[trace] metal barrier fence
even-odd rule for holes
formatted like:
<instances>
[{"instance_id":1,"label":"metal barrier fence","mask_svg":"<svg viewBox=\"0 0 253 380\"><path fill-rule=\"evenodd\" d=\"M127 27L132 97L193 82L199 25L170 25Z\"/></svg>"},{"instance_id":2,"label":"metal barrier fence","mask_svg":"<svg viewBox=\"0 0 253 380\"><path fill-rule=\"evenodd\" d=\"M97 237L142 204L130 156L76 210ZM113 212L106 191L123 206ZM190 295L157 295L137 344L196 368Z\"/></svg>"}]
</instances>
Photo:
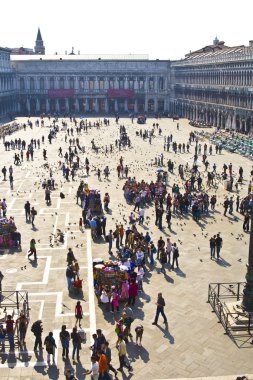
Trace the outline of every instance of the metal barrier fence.
<instances>
[{"instance_id":1,"label":"metal barrier fence","mask_svg":"<svg viewBox=\"0 0 253 380\"><path fill-rule=\"evenodd\" d=\"M236 301L240 301L243 296L243 292L246 282L234 282L232 283L213 283L209 284L208 295L208 300L213 310L216 314L220 323L223 325L226 334L231 335L235 332L247 332L249 335L253 329L253 316L249 313L244 312L238 305L238 311L231 312L228 308L226 302Z\"/></svg>"}]
</instances>

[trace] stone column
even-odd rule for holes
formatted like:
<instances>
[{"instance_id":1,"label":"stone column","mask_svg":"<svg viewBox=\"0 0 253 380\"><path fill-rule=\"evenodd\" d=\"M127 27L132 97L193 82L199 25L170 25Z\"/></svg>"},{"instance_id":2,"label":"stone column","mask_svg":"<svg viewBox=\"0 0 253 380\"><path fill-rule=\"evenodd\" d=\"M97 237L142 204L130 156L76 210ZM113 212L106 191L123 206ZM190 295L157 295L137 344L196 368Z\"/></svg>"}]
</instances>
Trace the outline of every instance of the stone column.
<instances>
[{"instance_id":1,"label":"stone column","mask_svg":"<svg viewBox=\"0 0 253 380\"><path fill-rule=\"evenodd\" d=\"M89 98L86 98L85 103L85 111L88 112L89 110Z\"/></svg>"},{"instance_id":2,"label":"stone column","mask_svg":"<svg viewBox=\"0 0 253 380\"><path fill-rule=\"evenodd\" d=\"M156 97L154 100L154 112L157 113L158 111L158 100Z\"/></svg>"},{"instance_id":3,"label":"stone column","mask_svg":"<svg viewBox=\"0 0 253 380\"><path fill-rule=\"evenodd\" d=\"M38 97L36 100L36 111L39 112L40 110L40 103Z\"/></svg>"},{"instance_id":4,"label":"stone column","mask_svg":"<svg viewBox=\"0 0 253 380\"><path fill-rule=\"evenodd\" d=\"M77 93L79 89L78 85L79 87L78 78L76 75L74 78L74 88L76 93Z\"/></svg>"},{"instance_id":5,"label":"stone column","mask_svg":"<svg viewBox=\"0 0 253 380\"><path fill-rule=\"evenodd\" d=\"M146 94L148 91L148 77L145 77L144 80L144 90Z\"/></svg>"},{"instance_id":6,"label":"stone column","mask_svg":"<svg viewBox=\"0 0 253 380\"><path fill-rule=\"evenodd\" d=\"M134 104L134 113L137 113L138 111L137 99L135 99Z\"/></svg>"},{"instance_id":7,"label":"stone column","mask_svg":"<svg viewBox=\"0 0 253 380\"><path fill-rule=\"evenodd\" d=\"M49 87L49 77L45 76L44 78L45 82L45 87L44 88L46 92L48 91Z\"/></svg>"},{"instance_id":8,"label":"stone column","mask_svg":"<svg viewBox=\"0 0 253 380\"><path fill-rule=\"evenodd\" d=\"M26 105L26 107L29 114L31 110L30 107L30 102L29 98L27 98Z\"/></svg>"},{"instance_id":9,"label":"stone column","mask_svg":"<svg viewBox=\"0 0 253 380\"><path fill-rule=\"evenodd\" d=\"M108 104L108 100L106 97L105 102L105 112L108 113L108 108L109 110Z\"/></svg>"},{"instance_id":10,"label":"stone column","mask_svg":"<svg viewBox=\"0 0 253 380\"><path fill-rule=\"evenodd\" d=\"M114 101L114 109L117 114L118 111L118 101L116 98Z\"/></svg>"},{"instance_id":11,"label":"stone column","mask_svg":"<svg viewBox=\"0 0 253 380\"><path fill-rule=\"evenodd\" d=\"M87 90L89 89L89 84L88 79L89 78L85 77L84 84L84 89Z\"/></svg>"},{"instance_id":12,"label":"stone column","mask_svg":"<svg viewBox=\"0 0 253 380\"><path fill-rule=\"evenodd\" d=\"M138 82L138 78L136 77L134 81L134 90L138 90L139 89Z\"/></svg>"},{"instance_id":13,"label":"stone column","mask_svg":"<svg viewBox=\"0 0 253 380\"><path fill-rule=\"evenodd\" d=\"M144 111L146 114L148 111L148 98L146 94L145 98Z\"/></svg>"},{"instance_id":14,"label":"stone column","mask_svg":"<svg viewBox=\"0 0 253 380\"><path fill-rule=\"evenodd\" d=\"M127 112L128 112L128 102L126 98L124 101L124 111Z\"/></svg>"},{"instance_id":15,"label":"stone column","mask_svg":"<svg viewBox=\"0 0 253 380\"><path fill-rule=\"evenodd\" d=\"M156 75L154 78L154 87L156 94L158 91L158 78Z\"/></svg>"},{"instance_id":16,"label":"stone column","mask_svg":"<svg viewBox=\"0 0 253 380\"><path fill-rule=\"evenodd\" d=\"M125 77L124 86L125 89L128 89L129 87L128 77Z\"/></svg>"},{"instance_id":17,"label":"stone column","mask_svg":"<svg viewBox=\"0 0 253 380\"><path fill-rule=\"evenodd\" d=\"M98 112L99 111L98 106L98 100L96 97L95 102L95 112Z\"/></svg>"},{"instance_id":18,"label":"stone column","mask_svg":"<svg viewBox=\"0 0 253 380\"><path fill-rule=\"evenodd\" d=\"M109 88L109 80L107 76L105 79L105 90L108 90Z\"/></svg>"},{"instance_id":19,"label":"stone column","mask_svg":"<svg viewBox=\"0 0 253 380\"><path fill-rule=\"evenodd\" d=\"M59 100L57 97L56 102L56 112L59 112L60 109L59 104Z\"/></svg>"},{"instance_id":20,"label":"stone column","mask_svg":"<svg viewBox=\"0 0 253 380\"><path fill-rule=\"evenodd\" d=\"M234 112L232 120L232 125L231 126L234 131L236 128L236 115Z\"/></svg>"},{"instance_id":21,"label":"stone column","mask_svg":"<svg viewBox=\"0 0 253 380\"><path fill-rule=\"evenodd\" d=\"M46 102L46 112L48 113L50 111L50 107L49 100L47 97Z\"/></svg>"},{"instance_id":22,"label":"stone column","mask_svg":"<svg viewBox=\"0 0 253 380\"><path fill-rule=\"evenodd\" d=\"M65 98L65 106L66 112L69 112L69 99L67 98Z\"/></svg>"},{"instance_id":23,"label":"stone column","mask_svg":"<svg viewBox=\"0 0 253 380\"><path fill-rule=\"evenodd\" d=\"M95 77L94 86L94 90L98 90L99 88L98 77Z\"/></svg>"},{"instance_id":24,"label":"stone column","mask_svg":"<svg viewBox=\"0 0 253 380\"><path fill-rule=\"evenodd\" d=\"M76 97L75 102L75 109L78 114L79 112L79 102L78 97Z\"/></svg>"}]
</instances>

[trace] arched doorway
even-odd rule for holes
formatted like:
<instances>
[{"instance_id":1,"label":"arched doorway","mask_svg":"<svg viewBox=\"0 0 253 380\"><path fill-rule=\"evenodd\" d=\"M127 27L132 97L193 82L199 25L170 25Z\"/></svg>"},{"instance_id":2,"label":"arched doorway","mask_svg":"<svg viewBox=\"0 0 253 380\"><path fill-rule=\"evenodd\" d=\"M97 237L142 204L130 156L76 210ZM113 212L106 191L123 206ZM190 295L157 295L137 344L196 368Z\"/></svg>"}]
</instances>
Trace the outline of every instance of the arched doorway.
<instances>
[{"instance_id":1,"label":"arched doorway","mask_svg":"<svg viewBox=\"0 0 253 380\"><path fill-rule=\"evenodd\" d=\"M154 111L154 100L153 99L149 99L148 102L148 112L153 113Z\"/></svg>"}]
</instances>

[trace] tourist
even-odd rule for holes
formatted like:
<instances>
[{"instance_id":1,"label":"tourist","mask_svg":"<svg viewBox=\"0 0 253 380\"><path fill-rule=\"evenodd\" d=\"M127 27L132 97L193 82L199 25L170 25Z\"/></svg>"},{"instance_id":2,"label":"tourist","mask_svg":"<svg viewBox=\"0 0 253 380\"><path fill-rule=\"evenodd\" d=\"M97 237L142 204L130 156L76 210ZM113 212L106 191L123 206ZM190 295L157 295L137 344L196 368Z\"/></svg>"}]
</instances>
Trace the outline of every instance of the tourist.
<instances>
[{"instance_id":1,"label":"tourist","mask_svg":"<svg viewBox=\"0 0 253 380\"><path fill-rule=\"evenodd\" d=\"M34 223L35 217L37 214L37 212L34 208L33 206L31 209L31 219L32 225L34 228Z\"/></svg>"},{"instance_id":2,"label":"tourist","mask_svg":"<svg viewBox=\"0 0 253 380\"><path fill-rule=\"evenodd\" d=\"M79 333L78 334L77 329L78 328L74 327L71 334L72 346L73 346L72 355L73 364L76 364L75 357L75 353L78 361L80 360L79 351L81 347L81 337Z\"/></svg>"},{"instance_id":3,"label":"tourist","mask_svg":"<svg viewBox=\"0 0 253 380\"><path fill-rule=\"evenodd\" d=\"M165 302L163 296L162 298L162 293L158 293L158 296L156 304L157 306L155 319L152 325L157 325L158 320L160 313L163 317L165 325L166 323L167 325L167 318L164 312Z\"/></svg>"},{"instance_id":4,"label":"tourist","mask_svg":"<svg viewBox=\"0 0 253 380\"><path fill-rule=\"evenodd\" d=\"M123 371L123 368L126 367L129 371L133 371L133 369L130 364L126 362L127 358L126 344L122 338L123 337L119 336L117 345L116 346L118 350L119 360L120 366L118 369L118 371Z\"/></svg>"},{"instance_id":5,"label":"tourist","mask_svg":"<svg viewBox=\"0 0 253 380\"><path fill-rule=\"evenodd\" d=\"M173 253L172 260L172 265L171 269L174 270L174 268L175 262L178 269L179 267L178 260L179 254L179 250L176 243L175 242L172 246L172 255Z\"/></svg>"},{"instance_id":6,"label":"tourist","mask_svg":"<svg viewBox=\"0 0 253 380\"><path fill-rule=\"evenodd\" d=\"M209 241L210 241L210 256L211 260L215 257L215 253L216 241L216 235L212 236L214 237L211 237Z\"/></svg>"},{"instance_id":7,"label":"tourist","mask_svg":"<svg viewBox=\"0 0 253 380\"><path fill-rule=\"evenodd\" d=\"M216 251L217 255L217 260L219 260L220 256L220 251L222 247L222 243L223 241L221 237L220 238L220 234L217 234L217 236L215 240Z\"/></svg>"},{"instance_id":8,"label":"tourist","mask_svg":"<svg viewBox=\"0 0 253 380\"><path fill-rule=\"evenodd\" d=\"M61 331L60 334L60 339L62 347L62 357L63 359L66 355L66 359L68 359L69 355L69 347L70 335L66 328L66 325L62 325Z\"/></svg>"},{"instance_id":9,"label":"tourist","mask_svg":"<svg viewBox=\"0 0 253 380\"><path fill-rule=\"evenodd\" d=\"M25 315L22 312L20 316L16 321L16 325L18 326L19 336L19 340L21 345L25 345L25 340L27 329L28 324L29 322Z\"/></svg>"},{"instance_id":10,"label":"tourist","mask_svg":"<svg viewBox=\"0 0 253 380\"><path fill-rule=\"evenodd\" d=\"M98 358L99 358L98 362L99 368L99 379L110 380L111 380L111 377L108 372L107 358L105 354L104 354L102 350L98 350Z\"/></svg>"},{"instance_id":11,"label":"tourist","mask_svg":"<svg viewBox=\"0 0 253 380\"><path fill-rule=\"evenodd\" d=\"M76 380L78 379L74 376L75 375L71 373L71 369L69 368L67 368L65 372L66 380Z\"/></svg>"},{"instance_id":12,"label":"tourist","mask_svg":"<svg viewBox=\"0 0 253 380\"><path fill-rule=\"evenodd\" d=\"M3 326L3 324L0 324L0 344L2 352L3 354L5 351L5 342L6 334L6 330Z\"/></svg>"},{"instance_id":13,"label":"tourist","mask_svg":"<svg viewBox=\"0 0 253 380\"><path fill-rule=\"evenodd\" d=\"M111 355L111 348L109 346L109 342L107 341L105 341L104 347L104 351L107 361L107 365L108 371L112 371L114 374L116 379L117 377L117 373L118 373L116 369L112 366L111 361L112 360Z\"/></svg>"},{"instance_id":14,"label":"tourist","mask_svg":"<svg viewBox=\"0 0 253 380\"><path fill-rule=\"evenodd\" d=\"M135 305L135 301L138 294L138 282L137 284L136 280L132 279L130 280L129 289L129 293L128 304L131 305Z\"/></svg>"},{"instance_id":15,"label":"tourist","mask_svg":"<svg viewBox=\"0 0 253 380\"><path fill-rule=\"evenodd\" d=\"M30 247L28 251L28 253L29 253L27 257L28 257L28 260L30 256L34 255L34 260L37 261L36 247L36 243L35 239L31 239L30 243Z\"/></svg>"},{"instance_id":16,"label":"tourist","mask_svg":"<svg viewBox=\"0 0 253 380\"><path fill-rule=\"evenodd\" d=\"M46 346L47 355L47 359L48 365L52 364L50 362L50 360L52 354L53 364L55 364L55 348L57 348L54 337L52 332L49 332L49 333L48 337L47 335L44 341L44 345Z\"/></svg>"},{"instance_id":17,"label":"tourist","mask_svg":"<svg viewBox=\"0 0 253 380\"><path fill-rule=\"evenodd\" d=\"M34 352L35 351L37 351L38 346L40 351L42 350L42 331L43 333L42 321L40 320L36 320L38 321L34 322L31 328L31 330L35 336Z\"/></svg>"},{"instance_id":18,"label":"tourist","mask_svg":"<svg viewBox=\"0 0 253 380\"><path fill-rule=\"evenodd\" d=\"M9 343L10 349L10 351L14 351L15 347L14 338L14 324L15 324L14 320L13 320L11 315L7 315L7 318L5 322L6 327L6 331Z\"/></svg>"},{"instance_id":19,"label":"tourist","mask_svg":"<svg viewBox=\"0 0 253 380\"><path fill-rule=\"evenodd\" d=\"M99 380L99 365L95 356L92 356L91 359L91 369L83 373L83 377L84 376L91 374L91 380Z\"/></svg>"},{"instance_id":20,"label":"tourist","mask_svg":"<svg viewBox=\"0 0 253 380\"><path fill-rule=\"evenodd\" d=\"M26 223L29 219L30 222L31 216L31 206L29 201L27 201L24 206L25 211Z\"/></svg>"}]
</instances>

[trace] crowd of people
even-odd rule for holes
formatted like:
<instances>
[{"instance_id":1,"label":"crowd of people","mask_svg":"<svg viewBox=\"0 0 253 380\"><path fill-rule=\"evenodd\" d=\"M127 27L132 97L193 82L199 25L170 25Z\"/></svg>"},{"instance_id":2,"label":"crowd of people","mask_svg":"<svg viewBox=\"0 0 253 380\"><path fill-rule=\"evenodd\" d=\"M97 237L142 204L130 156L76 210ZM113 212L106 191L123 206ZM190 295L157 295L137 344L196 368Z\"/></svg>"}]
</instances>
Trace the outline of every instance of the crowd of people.
<instances>
[{"instance_id":1,"label":"crowd of people","mask_svg":"<svg viewBox=\"0 0 253 380\"><path fill-rule=\"evenodd\" d=\"M131 373L133 369L127 357L127 345L133 338L132 332L134 328L136 345L142 345L144 327L139 322L135 323L136 307L143 292L145 276L159 267L159 272L166 275L168 271L181 271L181 257L180 239L176 243L169 235L173 230L173 224L183 220L187 221L189 214L197 224L206 219L210 213L215 213L218 200L216 192L218 184L224 185L225 181L231 181L228 190L232 192L234 182L236 193L228 196L223 202L224 216L240 213L244 217L243 230L249 233L253 199L251 191L251 178L248 187L248 196L241 198L238 187L244 180L243 167L239 168L238 179L231 163L224 163L219 174L216 163L211 167L208 161L208 155L221 154L221 148L201 143L199 135L191 132L186 143L176 142L173 133L160 139L161 153L155 157L154 165L162 169L156 172L156 179L149 182L128 173L134 171L121 155L115 167L118 180L124 179L123 191L126 202L132 208L127 220L124 215L116 224L114 229L105 230L110 213L109 207L111 200L109 192L101 194L99 189L91 189L88 184L88 177L95 174L100 182L102 169L105 181L109 181L110 171L109 166L92 168L91 159L80 142L82 133L88 133L88 128L106 126L110 125L109 119L92 123L83 120L79 122L74 118L69 121L73 124L70 128L67 122L63 122L60 130L59 121L56 117L51 122L47 138L49 144L53 144L61 131L65 134L65 146L58 149L58 170L66 181L75 181L81 170L85 171L87 181L82 179L77 183L76 202L82 208L78 219L79 229L90 228L92 237L95 243L102 237L108 244L108 259L112 267L124 268L124 277L114 282L102 282L94 269L94 289L99 305L105 314L113 313L115 321L116 347L118 351L119 369L112 367L112 355L109 341L99 328L93 335L93 342L90 347L91 355L91 368L85 371L83 375L92 374L93 380L110 379L110 371L116 376L125 366ZM43 147L42 154L45 162L46 176L41 181L41 187L44 191L46 204L51 207L51 192L59 189L47 152L45 138L40 139L32 139L28 142L24 139L3 139L5 151L14 150L14 165L22 165L25 156L27 161L34 159L34 150ZM72 345L71 357L74 365L80 361L80 350L85 340L82 331L83 308L79 300L74 311L76 322L74 328L62 325L59 338L61 344L63 360L69 361L70 349ZM0 328L0 344L4 352L6 339L12 352L15 348L14 339L15 334L19 335L20 346L24 346L28 327L31 323L22 313L15 321L10 314ZM66 279L69 296L74 293L83 297L83 280L78 260L70 247L66 259ZM103 149L106 154L112 153L114 149L131 148L132 144L124 125L119 125L119 137L114 143ZM44 339L48 365L55 364L56 340L51 330ZM31 332L35 335L34 352L43 350L43 324L40 319L31 324ZM210 259L220 260L223 239L219 232L210 238ZM157 133L161 138L162 130L158 123L154 123L151 131L147 129L136 131L136 136L151 143ZM160 313L166 326L168 322L164 309L166 304L160 291L157 296L155 317L152 324L157 326ZM35 226L36 209L27 200L24 206L26 222ZM14 171L12 165L2 167L3 181L9 177L11 190L14 183ZM154 211L153 221L159 230L160 239L153 238L154 232L148 228L152 218L145 215L149 207ZM194 151L193 163L188 162L184 165L174 161L177 154L185 154ZM27 257L37 261L36 241L32 237ZM7 205L5 197L0 203L0 217L6 217ZM71 370L67 367L66 378L70 380L75 378ZM14 242L21 248L21 236L15 234ZM64 234L59 229L59 242L64 243ZM29 120L22 128L34 127ZM99 151L92 139L92 150ZM176 170L178 175L170 185ZM168 237L164 238L164 233L168 228ZM146 233L142 231L145 225L148 229ZM66 197L61 191L60 198ZM37 119L35 126L41 125ZM165 161L168 152L171 156ZM108 263L103 262L102 266L106 267Z\"/></svg>"}]
</instances>

